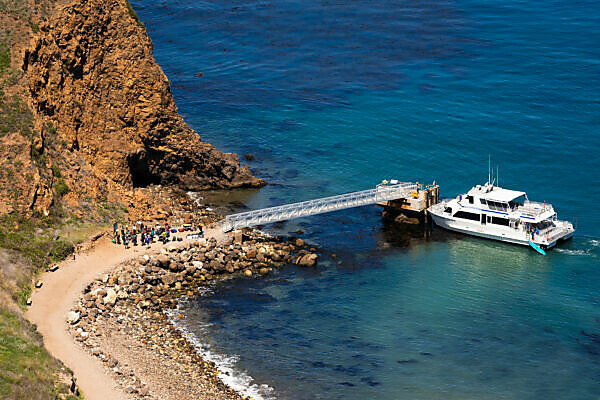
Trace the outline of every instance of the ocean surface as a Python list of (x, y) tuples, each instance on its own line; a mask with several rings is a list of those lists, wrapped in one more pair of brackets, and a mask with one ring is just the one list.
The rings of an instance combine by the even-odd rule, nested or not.
[(154, 56), (168, 76), (179, 111), (201, 137), (221, 150), (255, 156), (248, 165), (270, 185), (258, 191), (239, 191), (230, 197), (226, 210), (244, 210), (371, 188), (384, 179), (440, 183), (442, 196), (451, 197), (487, 180), (488, 154), (498, 167), (501, 186), (528, 191), (529, 199), (552, 202), (561, 218), (576, 221), (578, 229), (574, 239), (543, 257), (530, 249), (442, 232), (402, 231), (383, 224), (378, 207), (366, 207), (265, 226), (270, 233), (296, 235), (339, 256), (335, 260), (325, 253), (317, 269), (284, 268), (265, 279), (238, 279), (212, 286), (201, 297), (180, 306), (187, 317), (182, 325), (206, 356), (220, 363), (225, 381), (255, 397), (287, 399), (586, 399), (600, 398), (600, 184), (600, 3), (596, 1), (490, 1), (476, 0), (404, 1), (294, 0), (264, 1), (131, 0), (154, 43)]

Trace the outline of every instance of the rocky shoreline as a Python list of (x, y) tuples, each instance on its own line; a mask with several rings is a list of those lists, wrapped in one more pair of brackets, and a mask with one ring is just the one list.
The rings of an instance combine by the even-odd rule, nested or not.
[(181, 300), (196, 297), (199, 289), (222, 279), (241, 278), (260, 278), (287, 264), (297, 264), (309, 267), (315, 266), (318, 258), (317, 249), (308, 247), (302, 239), (290, 239), (274, 238), (257, 231), (250, 230), (227, 238), (218, 243), (214, 238), (189, 241), (154, 250), (115, 267), (110, 273), (90, 283), (77, 303), (67, 317), (70, 332), (86, 351), (103, 362), (107, 371), (133, 399), (246, 399), (243, 395), (226, 386), (219, 377), (220, 372), (213, 362), (203, 360), (192, 343), (175, 327), (169, 315), (179, 318), (185, 318), (174, 310)]

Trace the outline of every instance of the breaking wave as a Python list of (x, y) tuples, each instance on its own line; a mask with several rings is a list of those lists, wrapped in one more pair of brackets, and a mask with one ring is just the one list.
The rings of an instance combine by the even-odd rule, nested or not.
[[(170, 321), (179, 331), (194, 347), (204, 360), (213, 362), (219, 371), (218, 376), (223, 383), (240, 394), (256, 400), (272, 400), (276, 399), (273, 388), (265, 384), (257, 384), (252, 377), (246, 373), (237, 369), (236, 365), (239, 359), (239, 355), (227, 355), (219, 354), (211, 350), (209, 344), (204, 342), (196, 335), (188, 330), (183, 323), (180, 323), (175, 317), (183, 304), (185, 304), (185, 300), (182, 300), (177, 308), (166, 312), (169, 317)], [(196, 325), (194, 328), (199, 330), (201, 336), (208, 332), (209, 322), (202, 325)], [(199, 288), (199, 296), (205, 296), (212, 293), (212, 287), (207, 287)]]
[(589, 256), (593, 254), (591, 252), (588, 248), (587, 250), (583, 249), (566, 249), (558, 248), (553, 250), (559, 253), (571, 255), (580, 256)]
[(559, 253), (564, 254), (576, 256), (588, 256), (595, 257), (599, 256), (598, 251), (600, 248), (600, 239), (589, 239), (580, 244), (582, 248), (570, 249), (558, 247), (553, 250)]

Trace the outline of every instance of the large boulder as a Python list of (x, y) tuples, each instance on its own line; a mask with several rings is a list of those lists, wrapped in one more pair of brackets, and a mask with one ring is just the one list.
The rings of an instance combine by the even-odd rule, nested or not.
[(178, 279), (178, 278), (177, 274), (173, 273), (167, 273), (161, 277), (162, 282), (166, 285), (169, 286), (173, 285)]
[(169, 268), (171, 262), (170, 258), (166, 255), (164, 254), (160, 254), (159, 256), (158, 254), (157, 260), (162, 268)]
[(301, 257), (297, 260), (297, 264), (301, 266), (308, 267), (312, 267), (316, 265), (317, 263), (318, 256), (315, 254), (310, 253)]
[(77, 323), (79, 321), (80, 317), (80, 313), (75, 311), (71, 311), (67, 314), (67, 318), (66, 319), (69, 324), (73, 325)]
[(169, 270), (175, 272), (180, 272), (185, 270), (185, 265), (179, 262), (171, 262), (170, 267), (169, 265)]
[(104, 304), (110, 305), (114, 305), (116, 303), (117, 297), (117, 293), (113, 288), (109, 288), (105, 291), (107, 292), (103, 300)]
[(191, 260), (192, 256), (189, 251), (183, 251), (180, 255), (179, 257), (182, 262), (187, 262)]

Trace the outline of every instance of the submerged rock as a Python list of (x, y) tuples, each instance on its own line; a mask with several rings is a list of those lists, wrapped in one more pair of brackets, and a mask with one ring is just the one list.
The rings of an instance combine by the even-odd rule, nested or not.
[(316, 265), (317, 263), (318, 256), (315, 254), (309, 253), (299, 258), (296, 263), (301, 266), (308, 267), (312, 267)]

